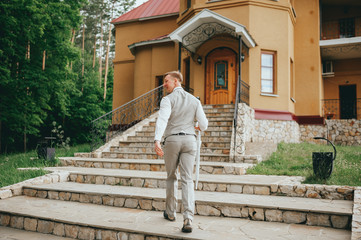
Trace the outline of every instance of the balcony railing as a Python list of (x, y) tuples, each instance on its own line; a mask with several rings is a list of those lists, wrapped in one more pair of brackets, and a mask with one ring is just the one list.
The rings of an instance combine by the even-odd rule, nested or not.
[(322, 33), (321, 40), (335, 39), (344, 38), (356, 37), (361, 36), (361, 17), (353, 17), (355, 18), (338, 19), (332, 20), (322, 21)]
[(322, 102), (322, 106), (323, 116), (327, 119), (361, 119), (361, 98), (354, 100), (349, 101), (351, 100), (329, 99), (323, 99)]

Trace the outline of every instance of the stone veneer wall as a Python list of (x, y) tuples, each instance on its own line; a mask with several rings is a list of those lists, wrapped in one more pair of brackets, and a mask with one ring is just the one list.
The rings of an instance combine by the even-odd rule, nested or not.
[(268, 120), (259, 120), (255, 119), (255, 111), (244, 103), (238, 105), (237, 133), (236, 138), (237, 145), (236, 152), (241, 155), (245, 153), (245, 142), (271, 142), (275, 143), (284, 142), (299, 142), (300, 136), (300, 132), (299, 125), (294, 121)]
[(300, 139), (300, 131), (298, 123), (295, 121), (270, 120), (269, 120), (254, 120), (254, 127), (252, 135), (252, 142), (270, 142), (277, 143), (281, 142), (294, 143), (298, 143)]
[(350, 146), (355, 145), (361, 145), (361, 120), (349, 119), (351, 120), (326, 120), (326, 125), (300, 125), (301, 141), (305, 141), (309, 142), (314, 141), (313, 138), (317, 136), (324, 137), (330, 139), (334, 144), (341, 145), (346, 145)]

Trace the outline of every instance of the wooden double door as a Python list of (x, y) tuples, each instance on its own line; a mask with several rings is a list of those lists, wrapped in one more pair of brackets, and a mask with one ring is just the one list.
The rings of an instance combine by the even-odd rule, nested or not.
[(236, 60), (236, 54), (231, 50), (227, 48), (220, 48), (214, 50), (207, 56), (206, 73), (206, 104), (230, 104), (235, 102), (236, 88), (236, 72), (237, 67)]

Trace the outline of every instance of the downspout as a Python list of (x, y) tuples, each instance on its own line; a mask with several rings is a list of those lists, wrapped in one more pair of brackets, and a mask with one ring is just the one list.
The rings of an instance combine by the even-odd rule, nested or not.
[(183, 43), (179, 42), (179, 46), (178, 57), (178, 70), (180, 73), (181, 69), (181, 54), (182, 44)]

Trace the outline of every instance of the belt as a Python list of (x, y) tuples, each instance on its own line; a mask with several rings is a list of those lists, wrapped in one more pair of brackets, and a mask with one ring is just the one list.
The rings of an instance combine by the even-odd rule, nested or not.
[(188, 134), (183, 132), (179, 132), (181, 133), (172, 134), (164, 138), (163, 142), (163, 146), (164, 145), (167, 138), (171, 136), (183, 136), (188, 135), (196, 137), (198, 137), (194, 134)]
[(174, 134), (170, 134), (172, 135), (189, 135), (197, 137), (196, 136), (195, 134), (189, 134), (182, 132)]

